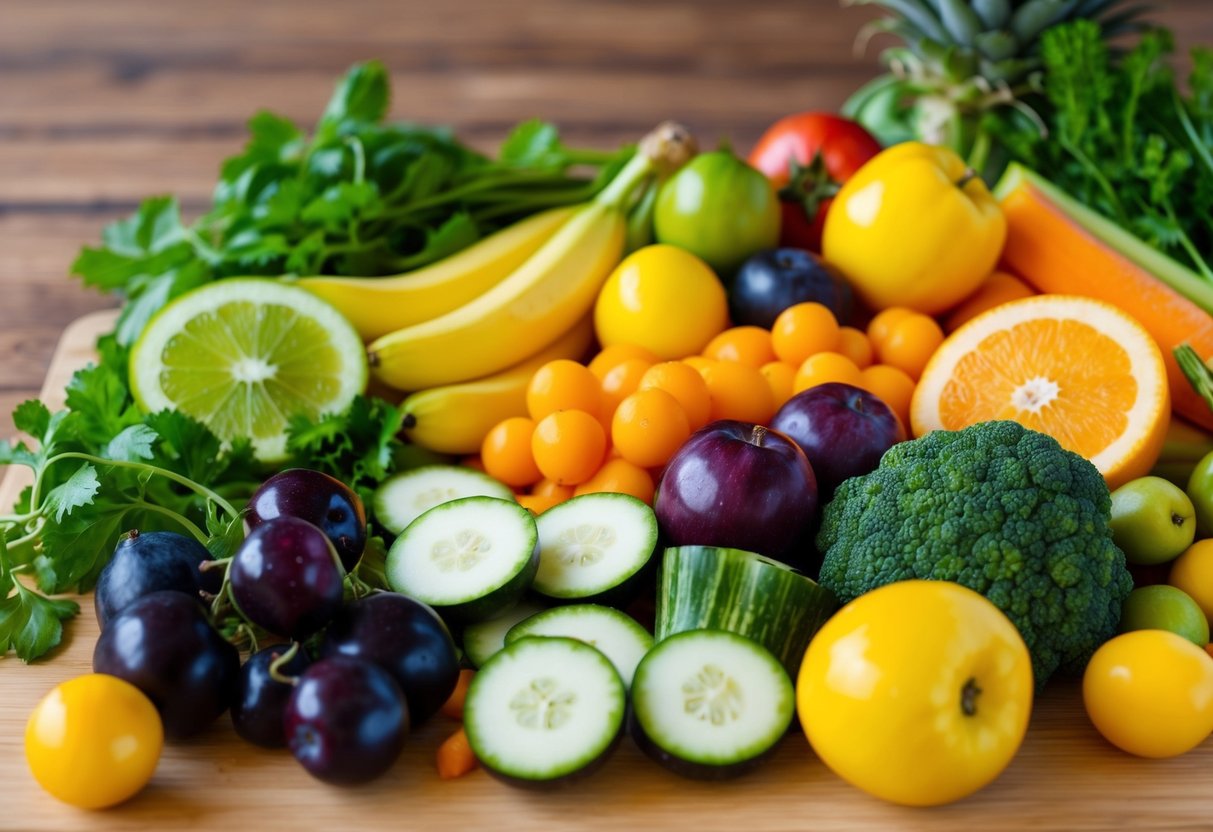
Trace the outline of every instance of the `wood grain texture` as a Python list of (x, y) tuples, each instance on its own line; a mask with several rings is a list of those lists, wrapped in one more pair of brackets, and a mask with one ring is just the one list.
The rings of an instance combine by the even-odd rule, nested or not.
[[(82, 615), (67, 626), (65, 642), (47, 660), (25, 667), (12, 657), (0, 659), (0, 830), (156, 830), (201, 829), (430, 830), (627, 830), (674, 829), (692, 823), (698, 832), (903, 829), (908, 830), (1113, 830), (1136, 829), (1208, 830), (1213, 809), (1206, 782), (1213, 763), (1213, 740), (1181, 758), (1159, 761), (1140, 760), (1111, 748), (1092, 728), (1083, 711), (1079, 687), (1074, 681), (1055, 681), (1037, 703), (1025, 744), (1009, 768), (993, 785), (954, 805), (932, 809), (908, 809), (885, 804), (843, 783), (815, 757), (801, 734), (789, 733), (768, 765), (742, 779), (717, 785), (688, 781), (665, 772), (625, 740), (600, 772), (580, 783), (545, 793), (508, 788), (480, 770), (458, 781), (439, 781), (434, 768), (435, 749), (456, 724), (439, 716), (412, 735), (402, 759), (386, 776), (364, 788), (341, 789), (314, 782), (285, 752), (270, 752), (242, 743), (225, 716), (196, 739), (167, 746), (151, 786), (128, 803), (102, 813), (86, 813), (61, 805), (41, 792), (25, 766), (22, 747), (24, 723), (35, 703), (55, 684), (91, 670), (91, 655), (98, 633), (90, 597), (82, 597)], [(59, 403), (69, 374), (89, 359), (96, 335), (106, 330), (113, 316), (103, 311), (72, 324), (57, 350), (42, 393), (49, 403)], [(23, 483), (12, 476), (0, 485), (0, 505), (9, 505)]]

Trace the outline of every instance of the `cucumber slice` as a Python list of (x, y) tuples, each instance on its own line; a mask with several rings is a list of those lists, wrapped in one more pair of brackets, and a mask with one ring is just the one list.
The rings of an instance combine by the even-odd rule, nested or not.
[(509, 487), (484, 473), (466, 467), (454, 465), (425, 465), (394, 476), (381, 484), (372, 497), (372, 509), (377, 522), (394, 535), (398, 535), (422, 513), (445, 502), (469, 496), (488, 496), (511, 501), (514, 496)]
[(698, 629), (717, 629), (730, 631), (753, 639), (768, 649), (782, 662), (790, 677), (796, 678), (808, 642), (838, 606), (832, 592), (784, 564), (747, 551), (706, 546), (686, 546), (667, 548), (662, 557), (656, 608), (655, 635), (658, 642), (676, 633)]
[(748, 772), (773, 750), (790, 725), (796, 708), (792, 683), (782, 664), (767, 649), (751, 639), (718, 629), (683, 632), (658, 643), (637, 666), (632, 692), (633, 717), (631, 729), (641, 749), (673, 772), (700, 779), (722, 779)]
[(413, 521), (396, 539), (388, 552), (385, 570), (390, 588), (424, 602), (457, 621), (483, 621), (516, 604), (530, 584), (538, 565), (538, 535), (533, 515), (512, 500), (478, 496), (453, 500), (430, 509)]
[(620, 736), (626, 708), (626, 693), (617, 671), (602, 653), (582, 642), (567, 638), (521, 638), (495, 655), (474, 675), (465, 700), (464, 725), (472, 751), (488, 771), (515, 785), (536, 785), (587, 774), (603, 761)]
[(655, 515), (648, 505), (630, 495), (604, 492), (587, 494), (573, 498), (543, 512), (537, 519), (540, 538), (540, 565), (532, 588), (539, 594), (562, 600), (591, 600), (618, 605), (624, 605), (640, 584), (640, 575), (651, 560), (656, 547), (658, 530)]
[(508, 631), (520, 622), (544, 611), (544, 607), (526, 601), (522, 601), (498, 615), (484, 621), (469, 624), (464, 628), (461, 641), (465, 654), (470, 662), (478, 668), (484, 665), (491, 657), (505, 646)]
[(544, 611), (523, 620), (510, 629), (504, 638), (507, 645), (525, 637), (570, 637), (586, 643), (601, 651), (613, 664), (626, 687), (630, 687), (636, 666), (653, 644), (653, 636), (642, 626), (628, 615), (612, 608), (594, 604), (576, 604)]

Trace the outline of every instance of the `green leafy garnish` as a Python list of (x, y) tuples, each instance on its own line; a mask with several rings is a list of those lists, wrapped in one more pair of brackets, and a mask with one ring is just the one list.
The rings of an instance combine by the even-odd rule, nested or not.
[[(546, 208), (589, 199), (628, 154), (565, 148), (552, 124), (526, 121), (506, 140), (496, 161), (460, 143), (446, 130), (409, 124), (384, 123), (391, 96), (386, 68), (374, 61), (356, 65), (342, 78), (311, 136), (286, 118), (262, 110), (248, 121), (249, 138), (242, 153), (223, 161), (212, 208), (191, 225), (183, 224), (178, 204), (171, 196), (147, 199), (134, 215), (106, 228), (100, 246), (84, 248), (71, 269), (89, 285), (121, 295), (125, 301), (115, 334), (119, 344), (132, 344), (153, 313), (174, 298), (206, 282), (223, 277), (331, 274), (377, 276), (409, 271), (456, 252), (517, 219)], [(581, 176), (574, 167), (586, 167), (597, 176)]]

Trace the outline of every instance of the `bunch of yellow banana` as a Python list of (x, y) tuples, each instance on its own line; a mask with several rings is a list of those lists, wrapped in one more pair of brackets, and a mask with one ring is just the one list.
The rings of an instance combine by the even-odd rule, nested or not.
[(411, 442), (437, 452), (461, 455), (479, 453), (484, 438), (495, 425), (504, 419), (527, 414), (526, 391), (534, 372), (547, 362), (558, 359), (581, 360), (586, 354), (594, 338), (592, 316), (587, 315), (568, 332), (537, 354), (501, 372), (481, 379), (426, 389), (407, 396), (402, 403), (404, 433)]
[(525, 413), (525, 390), (533, 371), (550, 359), (582, 357), (593, 335), (587, 320), (600, 288), (624, 254), (627, 210), (640, 184), (685, 162), (694, 152), (694, 141), (683, 127), (663, 123), (641, 143), (635, 156), (594, 199), (580, 206), (549, 210), (523, 221), (425, 269), (392, 278), (364, 279), (316, 277), (299, 280), (299, 285), (336, 305), (369, 343), (368, 357), (375, 380), (400, 391), (417, 391), (405, 400), (406, 432), (415, 443), (447, 453), (475, 453), (487, 431), (501, 419)]

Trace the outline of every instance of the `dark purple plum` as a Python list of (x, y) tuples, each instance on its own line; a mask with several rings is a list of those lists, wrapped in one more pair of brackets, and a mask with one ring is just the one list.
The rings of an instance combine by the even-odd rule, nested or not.
[(730, 317), (735, 325), (753, 325), (769, 329), (782, 311), (798, 303), (817, 302), (829, 307), (841, 324), (849, 323), (853, 305), (851, 287), (818, 256), (804, 249), (780, 248), (760, 252), (750, 257), (740, 268), (729, 289)]
[(814, 521), (818, 502), (814, 471), (800, 448), (784, 434), (753, 423), (722, 419), (705, 426), (692, 435), (668, 462), (657, 489), (654, 506), (660, 531), (669, 545), (708, 545), (744, 549), (793, 563), (804, 555), (795, 550)]
[(880, 398), (864, 390), (844, 383), (832, 382), (811, 387), (795, 395), (780, 408), (771, 422), (771, 427), (789, 436), (806, 454), (817, 478), (821, 499), (828, 500), (842, 480), (874, 471), (885, 451), (905, 439), (904, 429), (896, 415)]
[(323, 781), (339, 785), (356, 785), (372, 780), (386, 772), (399, 756), (410, 726), (407, 705), (398, 685), (389, 673), (371, 662), (347, 656), (333, 656), (316, 662), (302, 674), (288, 701), (284, 721), (287, 743), (293, 755), (310, 774)]
[[(233, 724), (237, 734), (250, 743), (269, 748), (285, 747), (284, 714), (292, 689), (291, 685), (276, 680), (270, 676), (270, 665), (288, 651), (290, 645), (276, 645), (262, 649), (248, 658), (241, 668), (237, 692), (230, 711)], [(298, 677), (312, 664), (306, 653), (300, 648), (287, 662), (280, 666), (280, 671), (284, 676)]]
[(173, 590), (198, 599), (203, 588), (213, 592), (219, 589), (216, 579), (221, 580), (222, 570), (209, 570), (205, 573), (199, 568), (203, 562), (211, 560), (211, 554), (196, 539), (167, 531), (140, 532), (133, 529), (116, 547), (111, 558), (99, 575), (94, 596), (94, 603), (97, 620), (103, 630), (110, 619), (135, 600), (154, 591)]
[(371, 661), (391, 673), (399, 685), (407, 701), (412, 725), (419, 725), (435, 713), (449, 697), (458, 681), (459, 660), (453, 639), (441, 618), (427, 605), (399, 593), (384, 592), (371, 595), (343, 607), (327, 628), (320, 653), (322, 657), (346, 655)]
[(276, 635), (296, 640), (305, 638), (318, 631), (330, 621), (342, 606), (344, 572), (331, 541), (317, 526), (296, 517), (284, 516), (259, 524), (244, 540), (229, 566), (229, 578), (232, 597), (241, 612), (253, 623)]
[(150, 593), (136, 600), (111, 619), (96, 643), (93, 659), (93, 671), (119, 677), (138, 687), (159, 710), (167, 736), (176, 740), (201, 731), (228, 708), (234, 699), (240, 668), (239, 653), (210, 623), (200, 602), (178, 591), (163, 590)]
[(358, 562), (365, 547), (367, 532), (365, 509), (359, 496), (343, 483), (324, 473), (308, 469), (287, 469), (267, 479), (249, 500), (246, 521), (251, 530), (266, 521), (285, 516), (297, 517), (321, 528), (332, 542), (346, 571), (351, 571)]

